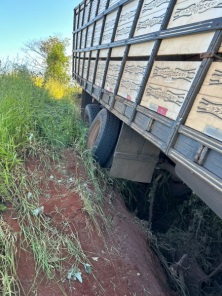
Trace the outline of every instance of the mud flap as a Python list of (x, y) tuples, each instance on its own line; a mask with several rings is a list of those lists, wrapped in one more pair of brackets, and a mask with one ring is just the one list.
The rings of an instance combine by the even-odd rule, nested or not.
[(125, 124), (123, 124), (117, 144), (114, 154), (113, 162), (111, 167), (110, 174), (112, 177), (121, 178), (134, 181), (146, 183), (150, 183), (152, 178), (153, 172), (157, 162), (160, 150), (155, 146), (136, 132), (131, 128)]

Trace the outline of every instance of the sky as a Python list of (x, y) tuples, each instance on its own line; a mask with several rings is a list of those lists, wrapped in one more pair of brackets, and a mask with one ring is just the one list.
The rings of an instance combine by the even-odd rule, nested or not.
[[(21, 59), (24, 54), (21, 49), (24, 47), (24, 43), (34, 39), (43, 39), (56, 34), (60, 34), (65, 38), (72, 40), (73, 20), (73, 9), (83, 0), (0, 0), (0, 60), (13, 59), (18, 55)], [(67, 51), (67, 53), (71, 55), (71, 44)]]

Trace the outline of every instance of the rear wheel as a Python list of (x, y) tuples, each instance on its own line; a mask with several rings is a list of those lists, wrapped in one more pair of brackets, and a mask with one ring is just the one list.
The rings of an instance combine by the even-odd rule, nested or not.
[(91, 95), (83, 89), (82, 88), (81, 108), (81, 117), (84, 118), (84, 112), (85, 108), (87, 105), (92, 103), (92, 99), (93, 99)]
[(83, 118), (86, 123), (87, 123), (88, 127), (90, 127), (93, 121), (101, 109), (99, 104), (89, 104), (85, 107), (84, 114), (84, 118)]
[(106, 167), (106, 164), (110, 156), (114, 149), (118, 139), (121, 122), (120, 120), (106, 109), (102, 109), (97, 115), (93, 121), (90, 127), (88, 135), (87, 147), (92, 150), (94, 158), (102, 167)]

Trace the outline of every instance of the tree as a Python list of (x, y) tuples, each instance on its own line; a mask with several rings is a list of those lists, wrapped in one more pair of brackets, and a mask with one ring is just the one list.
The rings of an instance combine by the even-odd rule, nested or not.
[(70, 58), (65, 55), (65, 49), (67, 45), (68, 45), (66, 40), (61, 41), (56, 37), (50, 37), (47, 41), (42, 43), (42, 50), (46, 55), (46, 65), (47, 63), (45, 74), (45, 78), (51, 77), (52, 78), (58, 80), (62, 82), (66, 82), (69, 80), (69, 76), (67, 75), (69, 64), (69, 59)]
[(51, 36), (47, 39), (43, 40), (32, 40), (26, 43), (25, 42), (25, 47), (23, 50), (26, 54), (27, 59), (29, 65), (35, 73), (40, 73), (44, 74), (45, 80), (52, 78), (57, 80), (65, 84), (69, 79), (68, 71), (69, 65), (69, 57), (66, 55), (65, 50), (69, 43), (68, 39), (63, 39), (57, 36)]

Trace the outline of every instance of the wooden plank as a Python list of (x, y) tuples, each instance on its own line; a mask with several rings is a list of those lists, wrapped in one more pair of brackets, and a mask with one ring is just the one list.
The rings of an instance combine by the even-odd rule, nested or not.
[(121, 80), (120, 85), (118, 92), (118, 96), (119, 95), (129, 100), (134, 101), (135, 101), (137, 94), (139, 90), (140, 86), (145, 70), (147, 63), (146, 61), (127, 61), (124, 70)]
[(120, 17), (116, 33), (115, 37), (115, 41), (116, 41), (128, 38), (129, 36), (130, 31), (134, 18), (137, 6), (138, 6), (138, 2), (139, 1), (135, 0), (128, 4), (124, 6), (123, 6)]
[(93, 76), (95, 68), (95, 60), (90, 60), (89, 72), (88, 81), (92, 82), (93, 80)]
[(77, 74), (81, 76), (82, 76), (81, 72), (82, 73), (81, 71), (83, 66), (83, 61), (81, 58), (79, 62), (79, 59), (77, 59)]
[(91, 20), (95, 17), (97, 5), (98, 0), (94, 0), (93, 2), (92, 0), (92, 4), (90, 12), (90, 20)]
[(118, 41), (123, 39), (127, 39), (129, 36), (130, 31), (132, 24), (132, 22), (131, 22), (125, 25), (119, 26), (118, 27), (118, 28), (116, 32), (115, 39), (114, 41)]
[(222, 13), (222, 0), (184, 0), (179, 0), (175, 6), (169, 23), (168, 28), (171, 28), (184, 25), (191, 24), (196, 22), (200, 22), (206, 20), (221, 17)]
[(93, 42), (93, 46), (95, 46), (99, 44), (100, 36), (98, 35), (96, 36), (94, 36)]
[(93, 44), (94, 46), (99, 44), (100, 35), (101, 35), (102, 24), (103, 20), (101, 19), (96, 22), (94, 37), (93, 40)]
[(95, 83), (96, 85), (101, 87), (102, 85), (103, 78), (105, 69), (106, 61), (104, 61), (100, 60), (99, 62), (98, 60), (98, 64), (97, 68), (96, 73)]
[(86, 29), (83, 29), (82, 32), (81, 44), (81, 48), (84, 48), (85, 46), (86, 33)]
[(149, 78), (148, 83), (154, 84), (156, 85), (168, 87), (172, 89), (188, 91), (192, 83), (201, 64), (201, 62), (192, 61), (188, 62), (182, 61), (155, 61)]
[(121, 26), (129, 23), (129, 21), (132, 21), (135, 15), (136, 10), (138, 5), (138, 0), (135, 0), (123, 6), (119, 20), (119, 21), (118, 25)]
[(109, 91), (112, 92), (114, 91), (116, 84), (120, 67), (121, 63), (121, 61), (110, 61), (109, 64), (104, 88)]
[(81, 48), (80, 47), (80, 33), (79, 31), (76, 35), (77, 41), (77, 49)]
[(141, 105), (162, 115), (171, 119), (176, 120), (176, 119), (185, 99), (187, 92), (183, 90), (177, 90), (173, 88), (168, 88), (163, 86), (159, 86), (154, 84), (148, 83), (145, 90), (144, 94), (142, 98)]
[(222, 43), (218, 51), (220, 53), (222, 53)]
[(96, 58), (97, 54), (97, 50), (93, 50), (91, 56), (92, 58)]
[(222, 141), (222, 98), (215, 97), (204, 95), (198, 94), (185, 124), (185, 125), (205, 134), (211, 137)]
[(77, 61), (78, 73), (77, 71), (78, 75), (82, 76), (82, 73), (83, 61), (81, 58), (79, 62), (79, 58)]
[(86, 52), (85, 53), (85, 57), (88, 58), (89, 58), (89, 56), (90, 52), (88, 51)]
[(98, 12), (98, 14), (101, 14), (105, 9), (107, 2), (107, 0), (104, 0), (100, 1)]
[(162, 115), (174, 120), (176, 119), (184, 101), (188, 91), (192, 83), (201, 64), (201, 62), (197, 62), (165, 61), (155, 61), (154, 64), (143, 95), (141, 105), (150, 109)]
[(161, 42), (160, 48), (158, 52), (158, 56), (159, 55), (190, 54), (195, 54), (202, 53), (207, 51), (214, 34), (214, 32), (208, 32), (206, 33), (196, 34), (188, 36), (184, 36), (173, 38), (166, 39)]
[(101, 49), (100, 52), (99, 57), (102, 58), (106, 58), (108, 54), (108, 49)]
[(83, 7), (80, 11), (79, 16), (79, 27), (83, 26), (82, 25), (83, 15)]
[(111, 39), (113, 32), (112, 28), (111, 30), (107, 31), (103, 33), (102, 40), (101, 44), (107, 44), (111, 42)]
[(139, 91), (143, 76), (145, 72), (147, 61), (127, 61), (124, 70), (120, 83), (119, 89), (118, 91), (118, 95), (123, 97), (126, 99), (134, 102), (137, 96), (138, 91)]
[(137, 36), (157, 31), (159, 30), (166, 12), (167, 7), (168, 7), (170, 0), (156, 0), (152, 1), (148, 0), (145, 0), (138, 20), (134, 36)]
[(185, 124), (190, 127), (194, 129), (210, 136), (221, 141), (222, 141), (222, 62), (213, 62), (209, 70), (201, 88), (199, 93), (196, 98), (192, 108)]
[(199, 93), (205, 95), (207, 95), (215, 97), (222, 98), (222, 62), (213, 62), (209, 70), (201, 88)]
[(113, 28), (115, 23), (117, 14), (117, 10), (115, 10), (115, 11), (107, 15), (105, 23), (104, 31), (109, 30), (111, 28)]
[(93, 25), (90, 25), (88, 28), (87, 39), (86, 43), (86, 47), (90, 47), (91, 45), (92, 37), (93, 29)]
[(87, 1), (86, 3), (84, 16), (84, 20), (83, 24), (86, 24), (88, 21), (89, 12), (90, 6), (90, 1)]
[[(84, 64), (83, 77), (84, 78), (86, 79), (87, 77), (87, 72), (88, 68), (89, 60), (85, 60)], [(81, 69), (80, 67), (80, 71), (81, 73)]]
[(154, 41), (150, 41), (152, 42), (148, 42), (132, 45), (131, 44), (130, 48), (128, 56), (132, 57), (135, 56), (150, 56), (151, 53), (154, 45)]
[(123, 57), (125, 49), (125, 46), (121, 46), (123, 47), (114, 47), (111, 52), (111, 57)]
[(114, 11), (114, 12), (107, 15), (104, 29), (102, 40), (102, 44), (110, 43), (113, 31), (114, 26), (116, 19), (117, 14), (117, 10)]
[[(75, 10), (74, 10), (74, 19), (75, 19), (75, 30), (78, 29), (78, 17), (79, 17), (79, 14), (78, 14), (78, 9), (76, 10), (76, 12), (75, 12)], [(75, 13), (76, 13), (76, 14)]]

